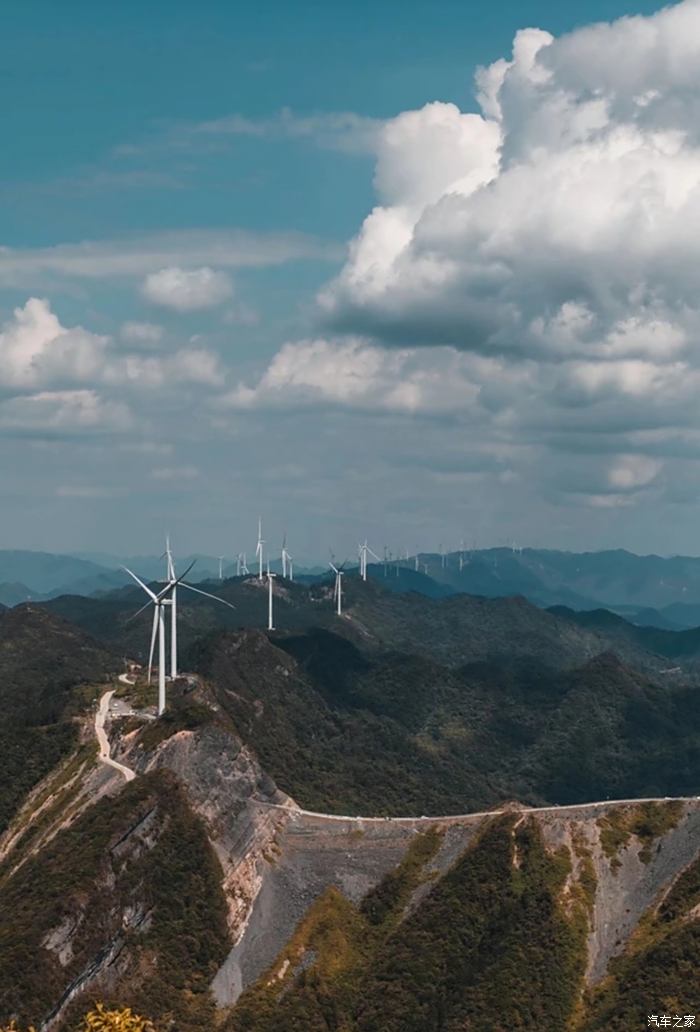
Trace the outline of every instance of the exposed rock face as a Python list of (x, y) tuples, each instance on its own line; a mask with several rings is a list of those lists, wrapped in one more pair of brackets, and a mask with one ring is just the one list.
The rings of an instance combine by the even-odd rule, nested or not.
[[(479, 817), (403, 820), (372, 820), (328, 818), (290, 810), (276, 826), (277, 859), (259, 858), (259, 888), (242, 935), (215, 980), (213, 988), (220, 1007), (233, 1004), (243, 988), (255, 981), (273, 962), (310, 906), (330, 886), (335, 886), (352, 902), (358, 901), (401, 861), (413, 836), (433, 826), (445, 831), (441, 847), (430, 866), (436, 877), (444, 874), (482, 829), (489, 818)], [(700, 854), (700, 802), (687, 802), (677, 825), (657, 840), (648, 864), (639, 859), (641, 845), (633, 836), (613, 863), (601, 847), (599, 817), (620, 807), (598, 805), (532, 814), (552, 851), (566, 845), (576, 872), (579, 852), (590, 853), (596, 881), (590, 921), (587, 981), (594, 983), (604, 976), (611, 958), (622, 951), (644, 912), (662, 897), (679, 873)], [(413, 907), (431, 890), (432, 878), (421, 886), (412, 902)]]
[(286, 819), (282, 807), (294, 805), (292, 800), (277, 789), (271, 778), (265, 774), (251, 752), (231, 733), (216, 725), (207, 725), (195, 731), (181, 730), (159, 745), (153, 754), (138, 755), (138, 749), (132, 749), (127, 755), (130, 762), (144, 770), (165, 768), (173, 772), (183, 786), (190, 805), (203, 821), (224, 873), (224, 888), (229, 908), (229, 925), (235, 940), (242, 934), (252, 905), (261, 887), (261, 870), (274, 848), (275, 836)]
[[(40, 943), (53, 986), (42, 1012), (45, 1029), (61, 1028), (70, 1013), (92, 991), (123, 995), (138, 965), (157, 965), (157, 953), (134, 951), (153, 919), (148, 896), (136, 882), (120, 886), (125, 871), (140, 869), (167, 838), (173, 821), (193, 810), (218, 860), (213, 888), (220, 876), (223, 895), (219, 908), (230, 934), (205, 977), (219, 1008), (227, 1009), (269, 970), (283, 983), (289, 960), (275, 963), (312, 905), (332, 887), (356, 905), (403, 861), (419, 834), (433, 827), (442, 832), (439, 847), (428, 863), (427, 875), (412, 891), (403, 915), (413, 914), (493, 820), (491, 815), (394, 819), (326, 816), (303, 811), (266, 776), (255, 756), (242, 743), (221, 712), (192, 729), (178, 731), (159, 741), (160, 724), (126, 735), (117, 756), (140, 775), (128, 787), (118, 773), (82, 760), (75, 768), (56, 772), (57, 786), (45, 785), (28, 801), (22, 819), (38, 826), (28, 850), (15, 827), (4, 840), (10, 886), (15, 852), (19, 870), (54, 838), (60, 829), (88, 819), (94, 801), (112, 796), (125, 810), (106, 839), (108, 860), (94, 859), (100, 880), (87, 896), (89, 913), (100, 915), (103, 927), (88, 934), (78, 896), (42, 929)], [(584, 882), (588, 920), (586, 980), (593, 987), (608, 973), (611, 959), (623, 951), (643, 915), (662, 900), (681, 872), (700, 855), (700, 801), (655, 804), (660, 831), (646, 830), (644, 840), (628, 829), (643, 825), (644, 804), (596, 804), (531, 812), (512, 805), (514, 829), (527, 820), (536, 822), (551, 855), (564, 855), (570, 868), (563, 891), (580, 910)], [(622, 831), (613, 849), (605, 834), (605, 821)], [(182, 796), (180, 808), (170, 808), (167, 785)], [(142, 793), (154, 777), (153, 799)], [(513, 849), (513, 868), (520, 863), (517, 847)], [(51, 799), (51, 820), (46, 820), (47, 799)]]

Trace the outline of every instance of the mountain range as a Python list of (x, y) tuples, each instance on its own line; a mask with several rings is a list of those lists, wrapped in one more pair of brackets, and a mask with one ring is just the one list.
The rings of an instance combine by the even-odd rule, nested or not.
[[(370, 576), (381, 581), (387, 590), (403, 593), (412, 591), (436, 598), (463, 593), (488, 597), (524, 596), (540, 607), (563, 606), (579, 611), (609, 608), (636, 624), (670, 630), (686, 629), (700, 625), (700, 558), (640, 556), (621, 550), (585, 553), (571, 553), (549, 550), (496, 548), (447, 554), (421, 553), (417, 570), (415, 560), (393, 560), (368, 566)], [(118, 556), (99, 553), (70, 556), (18, 551), (0, 551), (0, 603), (15, 605), (28, 600), (45, 600), (63, 595), (98, 596), (130, 582), (122, 567), (127, 566), (146, 579), (159, 580), (164, 570), (162, 556)], [(219, 558), (197, 553), (179, 560), (180, 571), (195, 562), (191, 576), (198, 581), (219, 579)], [(297, 565), (297, 581), (308, 584), (326, 578), (327, 564), (311, 561), (305, 566)], [(223, 560), (224, 578), (231, 578), (236, 572), (235, 562)], [(281, 561), (271, 560), (271, 571), (281, 573)]]
[[(94, 1000), (139, 1011), (163, 1030), (244, 1032), (455, 1032), (467, 1028), (628, 1032), (664, 1009), (700, 1010), (696, 972), (700, 959), (700, 700), (697, 675), (700, 632), (640, 627), (607, 610), (544, 609), (524, 599), (396, 592), (382, 573), (366, 582), (347, 573), (343, 616), (336, 616), (330, 582), (275, 583), (275, 632), (266, 632), (267, 588), (252, 576), (207, 584), (237, 608), (181, 591), (180, 637), (185, 678), (170, 685), (167, 713), (154, 720), (149, 687), (118, 680), (127, 659), (144, 660), (150, 633), (150, 613), (131, 620), (145, 596), (128, 585), (94, 598), (68, 596), (0, 611), (0, 700), (5, 718), (1, 741), (7, 776), (0, 793), (0, 1021), (70, 1032)], [(98, 758), (95, 734), (96, 702), (112, 688), (120, 698), (107, 721), (112, 756), (135, 775), (132, 782)]]

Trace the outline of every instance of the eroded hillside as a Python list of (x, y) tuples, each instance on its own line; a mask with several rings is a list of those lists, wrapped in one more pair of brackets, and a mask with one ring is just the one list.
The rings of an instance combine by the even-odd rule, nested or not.
[[(528, 811), (513, 805), (495, 814), (423, 819), (328, 817), (303, 811), (276, 787), (206, 689), (179, 701), (161, 723), (128, 717), (110, 724), (114, 754), (138, 774), (132, 783), (91, 759), (78, 775), (69, 798), (50, 805), (33, 840), (11, 839), (0, 874), (0, 1018), (15, 1016), (49, 1030), (69, 1029), (74, 1016), (95, 998), (136, 1006), (163, 1028), (206, 1029), (221, 1020), (231, 1032), (333, 1029), (351, 1032), (462, 1029), (467, 1018), (484, 1028), (626, 1029), (629, 1016), (670, 1006), (665, 986), (680, 986), (689, 960), (698, 963), (700, 801), (664, 801)], [(683, 1003), (693, 1009), (692, 984)]]

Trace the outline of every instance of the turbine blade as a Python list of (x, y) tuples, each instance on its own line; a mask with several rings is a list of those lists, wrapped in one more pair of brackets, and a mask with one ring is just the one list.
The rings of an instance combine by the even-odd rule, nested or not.
[(237, 608), (234, 605), (226, 600), (181, 581), (179, 581), (180, 586), (209, 598), (217, 601), (233, 609)]
[(134, 620), (143, 612), (150, 606), (155, 603), (151, 600), (149, 600), (136, 612), (126, 619), (125, 623), (132, 622)]
[(156, 601), (156, 596), (146, 584), (135, 574), (125, 566), (121, 568), (130, 575), (143, 589), (151, 598), (154, 601)]

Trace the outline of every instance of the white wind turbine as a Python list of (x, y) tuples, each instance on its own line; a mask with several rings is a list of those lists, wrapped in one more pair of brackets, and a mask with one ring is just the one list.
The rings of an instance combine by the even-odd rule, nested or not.
[(268, 630), (274, 630), (273, 611), (273, 581), (276, 575), (270, 572), (269, 565), (269, 560), (268, 563), (267, 569), (268, 591)]
[(237, 576), (247, 576), (250, 572), (247, 566), (246, 553), (242, 552), (237, 555)]
[(367, 579), (368, 554), (372, 556), (379, 562), (381, 561), (378, 555), (369, 547), (366, 538), (364, 543), (358, 546), (358, 552), (360, 563), (360, 575), (365, 582)]
[(126, 567), (122, 568), (143, 588), (150, 600), (129, 619), (134, 619), (150, 605), (154, 604), (154, 611), (148, 667), (148, 684), (151, 682), (154, 651), (157, 637), (159, 652), (159, 672), (158, 715), (162, 714), (165, 708), (166, 650), (165, 607), (170, 605), (171, 613), (171, 680), (175, 680), (178, 675), (177, 636), (177, 587), (181, 586), (191, 591), (219, 602), (233, 609), (235, 606), (223, 599), (186, 583), (184, 578), (194, 565), (194, 559), (180, 577), (176, 577), (174, 563), (168, 538), (166, 550), (168, 577), (165, 587), (157, 593), (153, 592), (139, 577)]
[(259, 518), (258, 525), (258, 537), (255, 554), (259, 564), (259, 571), (258, 578), (261, 582), (263, 578), (263, 563), (264, 541), (262, 538), (262, 529), (261, 518)]
[(287, 549), (286, 544), (286, 531), (283, 539), (281, 556), (282, 562), (282, 575), (285, 580), (288, 576), (290, 581), (293, 581), (293, 558)]
[(342, 616), (342, 576), (345, 574), (343, 568), (337, 568), (332, 561), (329, 564), (330, 568), (334, 571), (335, 575), (333, 598), (336, 603), (336, 611), (338, 616)]
[(223, 568), (224, 556), (220, 556), (218, 557), (219, 565), (219, 580), (223, 580)]

